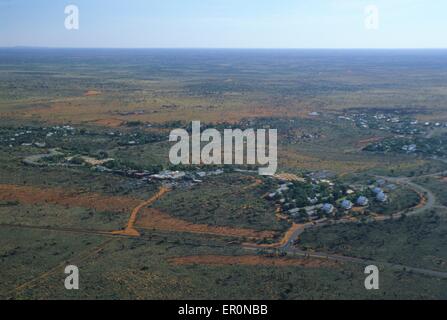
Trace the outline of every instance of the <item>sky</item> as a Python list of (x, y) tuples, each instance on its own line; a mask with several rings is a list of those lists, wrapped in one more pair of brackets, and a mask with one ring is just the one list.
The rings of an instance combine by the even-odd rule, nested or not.
[[(0, 47), (29, 46), (52, 47), (133, 48), (447, 48), (447, 0), (126, 0), (0, 0)], [(79, 30), (67, 30), (65, 26), (65, 7), (72, 4), (79, 8)], [(378, 11), (365, 11), (368, 5), (373, 5)], [(367, 28), (365, 21), (370, 21)]]

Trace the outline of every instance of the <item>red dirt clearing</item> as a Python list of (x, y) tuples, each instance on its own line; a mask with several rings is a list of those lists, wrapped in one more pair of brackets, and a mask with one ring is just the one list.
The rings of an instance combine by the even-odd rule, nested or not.
[(86, 92), (85, 92), (84, 96), (88, 97), (91, 96), (97, 96), (103, 94), (99, 91), (94, 90), (90, 90)]
[[(277, 248), (282, 246), (289, 242), (294, 233), (300, 228), (304, 226), (302, 224), (298, 224), (294, 223), (292, 225), (283, 236), (281, 240), (275, 243), (269, 244), (261, 244), (257, 245), (257, 247), (262, 248)], [(246, 245), (252, 245), (248, 243), (247, 243)]]
[(356, 144), (357, 147), (359, 148), (363, 148), (369, 145), (369, 144), (382, 141), (385, 138), (383, 137), (378, 137), (374, 136), (376, 137), (366, 138), (368, 139), (359, 140)]
[(158, 193), (153, 196), (148, 200), (143, 202), (133, 209), (126, 228), (124, 229), (126, 230), (112, 232), (115, 234), (119, 234), (133, 236), (140, 236), (140, 234), (135, 228), (135, 224), (137, 220), (139, 212), (145, 207), (147, 207), (151, 205), (156, 201), (161, 198), (164, 194), (170, 191), (169, 189), (162, 187), (159, 191)]
[(101, 119), (93, 121), (92, 123), (96, 125), (101, 126), (108, 127), (117, 128), (123, 125), (125, 122), (124, 120), (109, 118), (105, 119)]
[(141, 212), (136, 224), (136, 228), (149, 229), (156, 229), (170, 231), (187, 232), (192, 233), (216, 235), (234, 237), (244, 237), (254, 239), (272, 238), (276, 234), (272, 231), (258, 231), (250, 229), (227, 227), (220, 227), (201, 224), (194, 224), (171, 216), (158, 210), (150, 208), (144, 208)]
[(279, 267), (296, 266), (312, 268), (334, 267), (340, 264), (338, 262), (312, 258), (274, 258), (250, 255), (238, 256), (203, 255), (205, 256), (192, 256), (180, 257), (168, 259), (169, 263), (176, 265), (213, 265), (217, 266), (232, 265), (259, 266), (274, 266)]
[(100, 211), (107, 211), (128, 213), (131, 207), (132, 208), (138, 205), (142, 201), (140, 200), (127, 197), (107, 196), (94, 193), (82, 193), (78, 191), (71, 191), (55, 188), (45, 188), (47, 189), (29, 186), (5, 185), (0, 185), (0, 200), (12, 200), (27, 204), (31, 204), (48, 203), (71, 207), (78, 207), (91, 208)]
[[(218, 227), (200, 224), (194, 224), (171, 216), (156, 210), (145, 207), (151, 204), (168, 191), (164, 189), (147, 201), (142, 202), (142, 200), (129, 197), (115, 196), (109, 196), (93, 193), (83, 193), (79, 191), (70, 191), (57, 188), (42, 188), (31, 186), (5, 185), (0, 185), (0, 201), (16, 201), (26, 204), (54, 204), (69, 207), (78, 207), (89, 208), (100, 211), (120, 212), (126, 214), (131, 214), (127, 228), (128, 231), (134, 231), (131, 236), (138, 236), (138, 232), (134, 228), (153, 229), (172, 232), (177, 232), (194, 233), (257, 239), (270, 238), (274, 236), (274, 232), (270, 231), (266, 231), (260, 232), (255, 230), (249, 229), (226, 227)], [(125, 231), (120, 231), (120, 234), (126, 234)]]

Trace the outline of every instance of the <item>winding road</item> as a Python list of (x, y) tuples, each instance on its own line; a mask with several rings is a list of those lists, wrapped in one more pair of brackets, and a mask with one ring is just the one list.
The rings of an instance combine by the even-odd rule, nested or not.
[[(342, 219), (334, 222), (314, 223), (310, 223), (299, 225), (289, 235), (287, 240), (274, 247), (268, 247), (260, 245), (245, 245), (244, 248), (248, 250), (260, 250), (269, 252), (273, 252), (277, 251), (285, 253), (289, 255), (314, 258), (324, 259), (343, 262), (347, 262), (365, 265), (381, 265), (388, 268), (399, 271), (411, 272), (428, 276), (447, 279), (447, 272), (438, 271), (427, 269), (395, 264), (387, 262), (377, 261), (354, 257), (318, 252), (314, 252), (304, 251), (294, 246), (294, 244), (303, 233), (308, 229), (321, 227), (332, 224), (352, 223), (356, 220), (348, 219)], [(433, 209), (447, 208), (437, 204), (436, 196), (429, 190), (413, 182), (412, 180), (419, 177), (412, 178), (402, 177), (387, 177), (377, 176), (377, 178), (381, 178), (392, 183), (406, 186), (412, 189), (425, 199), (422, 205), (417, 206), (411, 209), (388, 216), (379, 216), (372, 218), (370, 222), (382, 221), (401, 218), (403, 215), (410, 216), (418, 215)], [(429, 176), (440, 176), (446, 173), (444, 170), (443, 172), (432, 174)]]

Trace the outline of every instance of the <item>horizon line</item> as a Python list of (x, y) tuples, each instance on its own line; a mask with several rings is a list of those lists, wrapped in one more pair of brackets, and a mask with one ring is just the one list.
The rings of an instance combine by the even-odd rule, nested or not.
[(151, 49), (156, 50), (447, 50), (447, 47), (379, 47), (375, 48), (373, 47), (369, 48), (359, 47), (344, 47), (340, 48), (336, 47), (76, 47), (54, 46), (34, 46), (18, 45), (16, 46), (0, 46), (0, 49), (98, 49), (105, 50), (109, 49), (114, 50), (122, 49), (123, 50), (147, 50)]

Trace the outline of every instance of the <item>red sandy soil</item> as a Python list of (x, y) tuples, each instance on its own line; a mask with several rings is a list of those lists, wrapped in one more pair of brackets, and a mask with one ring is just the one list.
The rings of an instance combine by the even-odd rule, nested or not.
[(116, 128), (121, 126), (126, 122), (123, 120), (111, 118), (107, 118), (105, 119), (101, 119), (90, 122), (92, 123), (99, 126), (109, 127)]
[(383, 137), (372, 137), (370, 138), (361, 140), (357, 142), (357, 147), (362, 148), (363, 148), (372, 143), (377, 142), (378, 142), (384, 139)]
[(88, 90), (88, 91), (84, 93), (84, 96), (88, 97), (91, 96), (96, 96), (101, 95), (101, 92), (99, 91), (92, 90)]
[(147, 207), (164, 195), (168, 190), (163, 188), (156, 194), (147, 201), (142, 201), (134, 198), (121, 196), (110, 196), (93, 193), (83, 193), (79, 191), (67, 190), (56, 188), (42, 188), (30, 186), (6, 185), (0, 185), (0, 200), (5, 201), (16, 201), (27, 204), (40, 204), (44, 203), (53, 204), (69, 207), (79, 207), (90, 208), (99, 211), (104, 211), (130, 213), (130, 218), (125, 230), (114, 232), (117, 234), (124, 234), (134, 236), (140, 235), (135, 228), (152, 229), (178, 232), (208, 234), (226, 236), (243, 237), (257, 239), (270, 238), (274, 236), (274, 232), (270, 231), (258, 231), (250, 229), (211, 226), (202, 224), (194, 224), (171, 216), (154, 209)]
[(154, 229), (170, 231), (184, 232), (215, 235), (235, 237), (243, 237), (255, 239), (271, 238), (274, 236), (274, 232), (270, 231), (262, 231), (262, 232), (250, 229), (240, 228), (213, 226), (202, 224), (194, 224), (171, 216), (158, 210), (150, 208), (144, 208), (141, 212), (136, 224), (136, 228), (149, 229)]
[(128, 197), (108, 196), (92, 193), (82, 193), (78, 191), (60, 189), (58, 188), (43, 188), (28, 186), (6, 185), (0, 185), (0, 200), (13, 200), (28, 204), (50, 203), (70, 207), (80, 207), (91, 208), (100, 211), (125, 212), (129, 212), (129, 209), (135, 206), (142, 201)]

